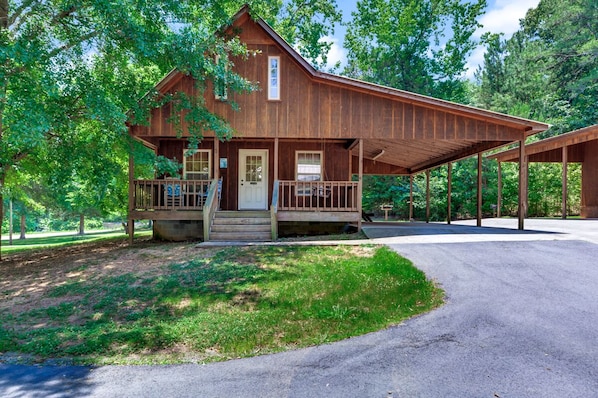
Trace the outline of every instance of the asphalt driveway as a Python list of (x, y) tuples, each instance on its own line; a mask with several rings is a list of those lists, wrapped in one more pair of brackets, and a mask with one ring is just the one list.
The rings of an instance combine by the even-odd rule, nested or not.
[(0, 366), (0, 396), (15, 397), (41, 396), (148, 397), (515, 397), (598, 397), (598, 226), (598, 220), (575, 220), (551, 226), (528, 226), (533, 231), (519, 232), (509, 228), (473, 228), (467, 225), (412, 225), (412, 233), (407, 232), (408, 224), (396, 227), (381, 225), (370, 231), (375, 241), (383, 242), (411, 260), (444, 288), (447, 294), (447, 303), (439, 309), (386, 330), (332, 344), (280, 354), (206, 365), (157, 366), (153, 367), (113, 366), (99, 368)]

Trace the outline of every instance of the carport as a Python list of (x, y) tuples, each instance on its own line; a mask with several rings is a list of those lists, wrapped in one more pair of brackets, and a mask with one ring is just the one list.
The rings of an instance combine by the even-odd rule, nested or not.
[[(567, 179), (568, 163), (582, 163), (582, 181), (581, 218), (598, 218), (598, 125), (591, 126), (529, 144), (522, 154), (517, 148), (490, 155), (489, 158), (498, 160), (499, 185), (498, 198), (499, 204), (498, 209), (500, 209), (501, 193), (501, 162), (518, 162), (526, 168), (529, 162), (543, 162), (562, 163), (562, 219), (566, 218), (567, 200)], [(522, 194), (527, 198), (527, 192)], [(523, 183), (524, 188), (528, 185)]]

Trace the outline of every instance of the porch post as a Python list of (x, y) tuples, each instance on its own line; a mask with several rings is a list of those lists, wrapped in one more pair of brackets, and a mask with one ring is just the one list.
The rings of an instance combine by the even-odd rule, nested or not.
[(452, 205), (451, 201), (452, 191), (452, 162), (448, 162), (447, 181), (447, 224), (451, 224), (451, 214), (452, 210), (451, 205)]
[(409, 220), (410, 222), (413, 221), (413, 176), (411, 173), (409, 176), (410, 180), (410, 184), (409, 209)]
[(273, 159), (274, 165), (274, 181), (278, 181), (279, 177), (279, 139), (277, 136), (274, 141), (274, 161)]
[(359, 165), (358, 186), (358, 190), (357, 194), (358, 196), (357, 200), (358, 214), (359, 212), (358, 219), (358, 231), (361, 231), (362, 225), (362, 204), (363, 182), (363, 139), (359, 139)]
[(429, 223), (430, 219), (430, 170), (428, 169), (425, 174), (426, 176), (426, 223)]
[(477, 157), (477, 217), (477, 221), (476, 223), (478, 227), (482, 227), (482, 153), (480, 152)]
[(214, 140), (214, 159), (213, 163), (214, 165), (214, 169), (213, 176), (214, 174), (214, 179), (217, 180), (220, 178), (220, 173), (219, 168), (220, 170), (219, 155), (219, 145), (220, 141), (219, 140), (215, 135)]
[(518, 229), (523, 231), (524, 227), (524, 220), (526, 215), (527, 201), (527, 162), (528, 160), (525, 151), (525, 133), (523, 133), (523, 137), (519, 142), (519, 188), (518, 197), (519, 201), (518, 206)]
[(501, 218), (502, 195), (502, 168), (500, 160), (498, 163), (498, 167), (497, 174), (498, 172), (498, 177), (497, 186), (498, 184), (497, 193), (497, 218)]
[(134, 209), (135, 204), (135, 200), (134, 196), (135, 192), (134, 181), (134, 153), (133, 155), (134, 146), (131, 141), (129, 148), (129, 167), (128, 174), (129, 183), (128, 212), (128, 224), (129, 244), (132, 245), (134, 238), (134, 221), (132, 217), (132, 213)]
[(567, 208), (568, 186), (568, 149), (566, 145), (562, 149), (562, 219), (567, 219)]

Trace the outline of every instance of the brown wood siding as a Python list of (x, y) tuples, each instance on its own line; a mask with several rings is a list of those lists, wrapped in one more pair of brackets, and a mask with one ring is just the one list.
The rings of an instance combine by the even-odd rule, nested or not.
[[(259, 82), (260, 90), (250, 94), (229, 94), (232, 100), (236, 101), (240, 108), (238, 112), (233, 111), (228, 103), (215, 100), (211, 84), (205, 89), (206, 108), (225, 118), (242, 137), (318, 138), (329, 139), (339, 138), (448, 139), (484, 140), (493, 135), (493, 140), (511, 141), (520, 138), (522, 131), (515, 128), (499, 125), (490, 120), (475, 120), (462, 115), (414, 104), (390, 94), (364, 92), (350, 85), (328, 81), (322, 82), (312, 79), (291, 56), (284, 52), (262, 31), (249, 19), (242, 27), (241, 39), (248, 43), (248, 48), (260, 51), (255, 57), (251, 56), (248, 60), (234, 59), (235, 70), (250, 80)], [(172, 111), (168, 105), (159, 110), (152, 111), (151, 129), (132, 129), (133, 134), (176, 137), (176, 129), (167, 121)], [(270, 55), (280, 56), (280, 67), (281, 101), (267, 101), (268, 59)], [(190, 93), (194, 91), (194, 83), (189, 76), (181, 76), (169, 86), (169, 92), (180, 90)]]
[[(529, 156), (529, 162), (562, 162), (562, 148), (552, 150), (539, 153), (533, 154)], [(586, 143), (582, 144), (573, 145), (567, 147), (567, 162), (584, 162), (584, 150)]]

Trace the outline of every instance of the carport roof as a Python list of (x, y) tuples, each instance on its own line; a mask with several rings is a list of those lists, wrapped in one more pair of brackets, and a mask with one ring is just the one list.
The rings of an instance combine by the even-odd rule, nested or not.
[[(562, 148), (567, 147), (571, 147), (579, 145), (589, 141), (598, 140), (598, 124), (542, 140), (526, 145), (525, 153), (534, 161), (553, 161), (557, 162), (562, 160)], [(517, 162), (519, 159), (519, 153), (517, 147), (488, 156), (489, 158), (498, 160), (500, 162)], [(569, 161), (576, 161), (574, 157), (569, 157)]]

